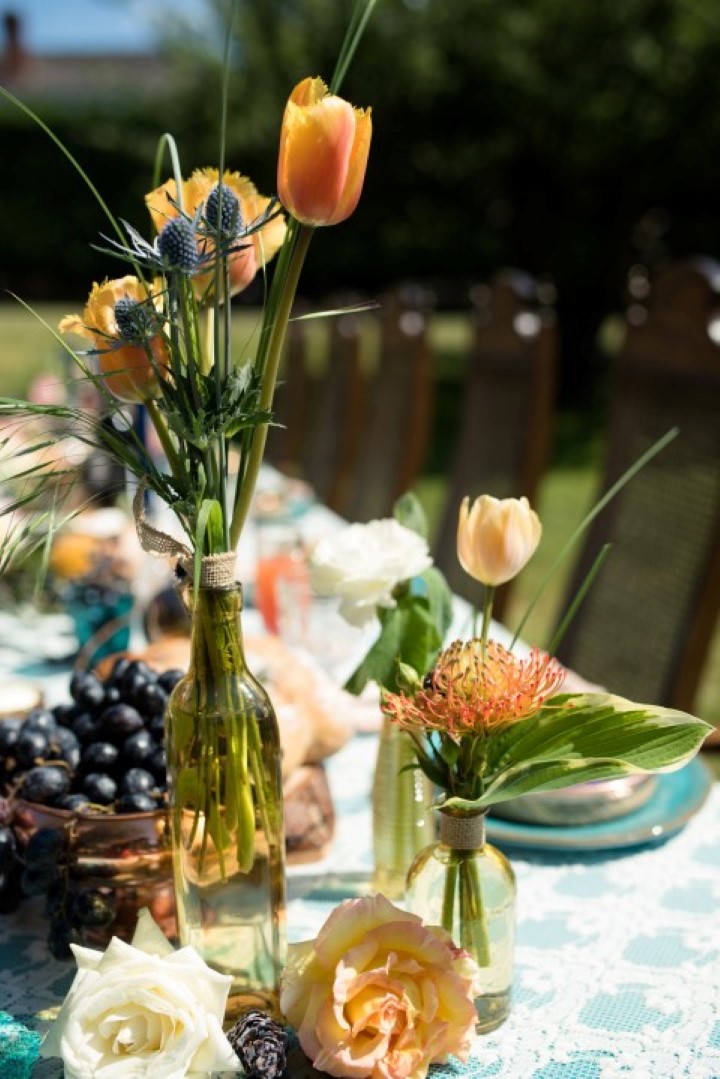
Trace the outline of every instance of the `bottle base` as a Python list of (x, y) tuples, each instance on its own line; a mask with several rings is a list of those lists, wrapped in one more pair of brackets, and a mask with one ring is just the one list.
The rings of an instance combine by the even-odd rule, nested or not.
[(504, 992), (495, 994), (484, 994), (475, 998), (475, 1003), (477, 1015), (476, 1034), (487, 1034), (501, 1026), (508, 1017), (510, 1010), (511, 993), (509, 989)]

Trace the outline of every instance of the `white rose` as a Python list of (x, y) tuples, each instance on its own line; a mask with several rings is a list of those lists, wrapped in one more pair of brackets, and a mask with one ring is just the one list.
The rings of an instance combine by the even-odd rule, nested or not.
[(42, 1057), (63, 1057), (66, 1079), (173, 1079), (239, 1068), (239, 1063), (222, 1031), (222, 1023), (232, 978), (212, 971), (192, 948), (173, 949), (146, 909), (141, 912), (132, 945), (113, 937), (104, 953), (72, 945), (79, 969), (58, 1016), (40, 1049)]
[(378, 607), (391, 608), (396, 605), (392, 592), (397, 585), (423, 572), (433, 564), (426, 541), (417, 533), (403, 526), (394, 519), (382, 519), (363, 524), (353, 524), (318, 542), (310, 558), (311, 584), (318, 595), (337, 595), (341, 597), (340, 613), (351, 624), (361, 626), (373, 617)]

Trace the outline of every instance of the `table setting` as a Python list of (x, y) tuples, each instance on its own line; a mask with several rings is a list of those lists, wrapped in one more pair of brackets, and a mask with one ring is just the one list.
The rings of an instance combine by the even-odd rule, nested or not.
[[(493, 619), (494, 591), (519, 575), (536, 552), (544, 527), (527, 499), (472, 492), (458, 505), (457, 558), (478, 591), (474, 606), (454, 597), (431, 556), (425, 512), (411, 491), (397, 499), (391, 517), (344, 523), (313, 502), (312, 493), (262, 466), (283, 348), (302, 268), (317, 229), (341, 225), (359, 205), (371, 143), (373, 114), (339, 95), (376, 0), (358, 0), (330, 81), (308, 75), (290, 91), (280, 123), (276, 196), (267, 197), (226, 162), (227, 80), (222, 81), (219, 165), (184, 171), (173, 135), (162, 135), (146, 206), (149, 238), (113, 214), (73, 155), (26, 105), (4, 92), (71, 161), (108, 221), (97, 250), (128, 272), (92, 285), (82, 314), (67, 314), (52, 332), (103, 406), (0, 399), (0, 420), (24, 430), (25, 443), (11, 443), (17, 470), (6, 484), (0, 569), (34, 554), (57, 588), (53, 611), (26, 601), (0, 618), (0, 955), (0, 1079), (92, 1079), (240, 1075), (253, 1079), (321, 1075), (366, 1079), (675, 1077), (720, 1075), (717, 831), (720, 801), (699, 752), (712, 727), (687, 711), (623, 698), (560, 665), (554, 649), (608, 553), (603, 550), (546, 650)], [(125, 476), (124, 510), (99, 522), (67, 484), (68, 459), (45, 451), (66, 436), (110, 458)], [(266, 284), (256, 340), (239, 354), (233, 341), (231, 299), (257, 279)], [(673, 435), (650, 447), (580, 523), (560, 559), (608, 501)], [(140, 408), (151, 434), (135, 422)]]

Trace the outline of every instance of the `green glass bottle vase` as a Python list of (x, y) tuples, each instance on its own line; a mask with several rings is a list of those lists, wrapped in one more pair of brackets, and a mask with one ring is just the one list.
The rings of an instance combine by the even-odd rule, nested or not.
[(224, 589), (199, 587), (193, 604), (191, 661), (187, 675), (176, 685), (168, 704), (166, 730), (174, 874), (179, 934), (183, 945), (192, 945), (210, 966), (233, 977), (227, 1012), (230, 1019), (253, 1007), (277, 1013), (280, 975), (285, 960), (286, 940), (285, 854), (279, 730), (276, 717), (266, 692), (246, 668), (241, 631), (242, 590), (237, 586)]
[(500, 1026), (509, 1015), (514, 947), (516, 885), (513, 870), (504, 855), (485, 840), (485, 813), (455, 814), (440, 810), (440, 840), (427, 847), (417, 856), (407, 875), (406, 907), (429, 924), (442, 925), (452, 936), (455, 944), (467, 950), (479, 965), (479, 975), (476, 989), (477, 1033), (486, 1033)]
[(372, 889), (391, 899), (400, 899), (404, 896), (407, 873), (416, 855), (435, 838), (434, 814), (430, 808), (432, 800), (432, 783), (417, 767), (413, 744), (410, 736), (384, 717), (378, 748), (372, 790), (372, 814), (374, 869), (372, 881)]

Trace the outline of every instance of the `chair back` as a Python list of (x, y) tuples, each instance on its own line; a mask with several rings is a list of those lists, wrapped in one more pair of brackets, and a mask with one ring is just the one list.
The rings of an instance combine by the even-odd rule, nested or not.
[(574, 596), (604, 542), (613, 548), (559, 648), (558, 657), (588, 679), (635, 700), (691, 709), (720, 606), (720, 347), (717, 343), (720, 269), (707, 261), (672, 265), (657, 276), (644, 309), (635, 304), (630, 308), (625, 340), (614, 369), (604, 485), (605, 490), (645, 451), (674, 425), (681, 429), (678, 437), (638, 473), (597, 518), (589, 531), (567, 598)]
[(376, 367), (367, 377), (363, 413), (351, 453), (347, 456), (343, 472), (336, 487), (333, 507), (350, 521), (364, 521), (390, 515), (394, 501), (414, 483), (423, 465), (431, 423), (432, 365), (429, 338), (429, 317), (432, 300), (426, 290), (415, 286), (402, 286), (384, 295), (381, 299), (378, 321), (379, 344)]
[(307, 324), (302, 321), (291, 321), (288, 325), (280, 371), (273, 404), (273, 425), (269, 428), (265, 457), (277, 468), (291, 476), (304, 476), (304, 455), (308, 432), (312, 425), (313, 401), (313, 383), (308, 362), (308, 347)]
[[(458, 512), (462, 497), (489, 494), (499, 498), (527, 496), (533, 503), (547, 460), (552, 428), (557, 357), (557, 334), (553, 310), (539, 302), (535, 281), (518, 271), (504, 271), (489, 285), (477, 286), (471, 293), (473, 304), (473, 338), (446, 501), (435, 549), (435, 559), (454, 591), (477, 603), (480, 587), (458, 566), (456, 546)], [(502, 617), (510, 589), (506, 586), (496, 591), (494, 610), (496, 617)]]

